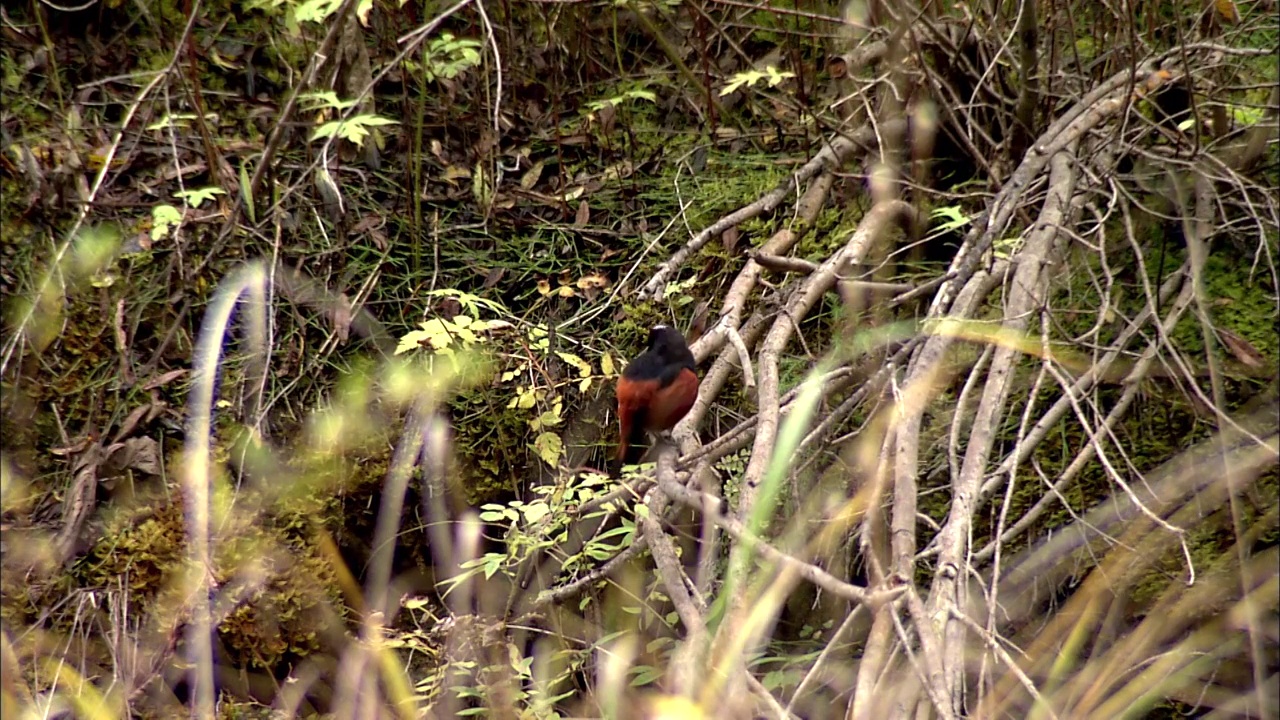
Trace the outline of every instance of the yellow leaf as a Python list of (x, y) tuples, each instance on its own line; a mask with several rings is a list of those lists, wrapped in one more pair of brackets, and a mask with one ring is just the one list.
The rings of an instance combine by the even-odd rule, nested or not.
[(604, 288), (609, 286), (610, 282), (608, 278), (601, 274), (597, 273), (585, 275), (578, 279), (576, 283), (577, 287), (581, 289), (596, 288)]
[(571, 365), (578, 370), (580, 377), (587, 377), (591, 375), (592, 370), (590, 364), (576, 355), (567, 352), (557, 351), (557, 355), (567, 364)]
[(469, 168), (453, 165), (448, 165), (445, 169), (442, 179), (448, 182), (456, 184), (458, 180), (471, 178), (472, 174)]
[(550, 432), (544, 432), (537, 437), (534, 444), (535, 449), (542, 460), (552, 467), (557, 467), (563, 451), (563, 443), (560, 437)]
[(523, 388), (517, 400), (517, 408), (522, 409), (531, 409), (536, 403), (537, 397), (533, 389), (529, 388)]

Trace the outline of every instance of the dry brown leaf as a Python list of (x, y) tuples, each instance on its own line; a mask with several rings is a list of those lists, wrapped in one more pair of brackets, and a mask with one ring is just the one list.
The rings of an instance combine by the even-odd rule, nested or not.
[(152, 437), (134, 437), (121, 442), (113, 444), (106, 450), (106, 458), (101, 464), (99, 474), (103, 478), (116, 476), (127, 470), (135, 470), (152, 475), (159, 475), (161, 471), (158, 443)]
[(734, 255), (740, 239), (740, 231), (736, 225), (728, 228), (721, 233), (721, 242), (726, 252), (730, 255)]
[(91, 436), (86, 435), (72, 442), (68, 445), (49, 449), (50, 454), (60, 457), (73, 454), (78, 454), (84, 452), (94, 440)]
[(451, 321), (462, 312), (462, 308), (460, 301), (452, 297), (445, 297), (439, 303), (437, 307), (439, 313), (442, 318), (447, 321)]
[(597, 113), (602, 135), (611, 135), (616, 125), (617, 109), (613, 104), (607, 104)]
[(520, 181), (520, 187), (525, 190), (531, 190), (537, 183), (540, 179), (546, 164), (542, 161), (538, 161), (523, 174)]
[(146, 382), (143, 386), (143, 391), (150, 391), (167, 385), (189, 373), (189, 369), (176, 369), (164, 373)]
[(361, 234), (368, 232), (385, 224), (385, 218), (379, 214), (375, 213), (368, 213), (361, 217), (361, 219), (352, 227), (351, 232), (354, 234)]
[(1252, 368), (1261, 368), (1267, 363), (1265, 356), (1254, 346), (1242, 337), (1231, 331), (1219, 328), (1217, 331), (1220, 339), (1233, 356), (1243, 364)]
[(333, 302), (329, 314), (332, 327), (340, 342), (344, 343), (347, 341), (354, 314), (349, 298), (344, 294), (340, 294)]
[(163, 403), (149, 402), (134, 409), (120, 425), (113, 439), (112, 443), (117, 443), (133, 434), (137, 428), (148, 423), (157, 417), (164, 409)]
[(574, 222), (575, 227), (584, 227), (589, 223), (590, 217), (590, 210), (588, 202), (582, 199), (579, 203)]
[(99, 443), (93, 443), (77, 458), (72, 485), (64, 495), (62, 519), (62, 525), (55, 541), (55, 551), (60, 563), (64, 563), (72, 558), (81, 528), (94, 509), (98, 480), (98, 471), (103, 459), (103, 446)]
[(711, 305), (709, 301), (701, 301), (695, 308), (687, 336), (687, 341), (691, 343), (699, 339), (705, 332), (709, 317)]
[(499, 284), (507, 272), (504, 268), (494, 268), (487, 273), (483, 285), (483, 289), (489, 289), (494, 287)]

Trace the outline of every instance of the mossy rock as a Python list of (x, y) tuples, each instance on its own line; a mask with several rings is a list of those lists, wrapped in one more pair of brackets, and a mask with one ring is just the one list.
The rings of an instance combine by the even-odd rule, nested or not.
[[(217, 564), (225, 576), (218, 580), (229, 585), (244, 582), (249, 596), (218, 625), (218, 633), (229, 655), (226, 660), (236, 667), (256, 667), (271, 670), (283, 663), (303, 658), (321, 649), (323, 630), (340, 617), (342, 607), (335, 568), (311, 543), (283, 542), (270, 530), (258, 529), (232, 540), (218, 551)], [(261, 584), (254, 588), (254, 578), (237, 577), (237, 570), (244, 568), (250, 576), (260, 573)]]
[(130, 509), (121, 509), (110, 513), (101, 531), (100, 538), (72, 568), (71, 575), (82, 588), (114, 588), (117, 579), (127, 579), (127, 589), (139, 600), (153, 599), (170, 575), (179, 569), (186, 553), (186, 532), (181, 504), (174, 499), (157, 498), (155, 505), (147, 506), (145, 501)]
[[(220, 597), (236, 598), (236, 606), (219, 622), (218, 633), (227, 654), (222, 660), (236, 668), (256, 667), (270, 671), (320, 650), (323, 631), (344, 613), (335, 567), (297, 527), (272, 515), (237, 512), (217, 522), (219, 532), (214, 549), (214, 579)], [(133, 508), (118, 511), (106, 520), (100, 539), (72, 569), (71, 576), (79, 587), (111, 589), (123, 578), (137, 608), (149, 616), (154, 627), (175, 629), (187, 591), (183, 583), (188, 571), (186, 533), (181, 493), (171, 490), (166, 497), (153, 497)], [(236, 502), (246, 508), (261, 507), (261, 498), (251, 491), (241, 491)]]

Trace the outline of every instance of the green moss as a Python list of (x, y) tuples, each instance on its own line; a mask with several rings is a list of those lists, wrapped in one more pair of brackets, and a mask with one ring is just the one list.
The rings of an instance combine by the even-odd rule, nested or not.
[(219, 624), (218, 633), (230, 655), (228, 659), (235, 667), (254, 666), (272, 670), (283, 661), (306, 657), (321, 648), (321, 632), (337, 615), (334, 610), (341, 607), (336, 575), (331, 563), (319, 554), (311, 544), (298, 542), (278, 544), (279, 538), (266, 530), (250, 530), (247, 534), (231, 539), (218, 549), (218, 566), (225, 569), (220, 581), (225, 586), (232, 586), (241, 579), (241, 571), (254, 568), (265, 572), (265, 582), (251, 591), (247, 601), (239, 605)]
[(1230, 508), (1224, 507), (1191, 526), (1184, 528), (1185, 551), (1181, 544), (1175, 544), (1135, 583), (1131, 596), (1136, 617), (1144, 617), (1147, 610), (1175, 583), (1185, 583), (1193, 569), (1198, 583), (1239, 583), (1239, 571), (1237, 542), (1246, 542), (1248, 554), (1253, 555), (1259, 547), (1274, 547), (1280, 539), (1280, 525), (1276, 511), (1280, 503), (1280, 473), (1274, 470), (1261, 477), (1250, 492), (1244, 493), (1234, 501), (1242, 535), (1237, 537)]
[(154, 597), (171, 575), (179, 571), (185, 557), (186, 535), (181, 505), (158, 497), (154, 505), (143, 503), (130, 510), (117, 511), (111, 514), (101, 532), (101, 539), (72, 567), (72, 574), (80, 588), (111, 588), (117, 580), (125, 580), (126, 588), (142, 599)]
[(527, 480), (525, 469), (531, 467), (535, 460), (528, 446), (532, 439), (528, 424), (530, 411), (506, 407), (506, 398), (496, 397), (492, 390), (475, 389), (464, 391), (450, 403), (455, 420), (456, 440), (458, 447), (468, 449), (459, 456), (460, 488), (468, 504), (474, 507), (497, 500), (505, 494), (513, 492)]
[[(242, 512), (221, 524), (214, 556), (214, 579), (223, 597), (238, 593), (238, 601), (218, 626), (219, 635), (229, 655), (226, 660), (236, 667), (276, 668), (281, 662), (304, 657), (320, 648), (320, 631), (343, 613), (334, 567), (297, 528), (298, 523), (279, 523), (274, 515), (258, 523)], [(162, 612), (161, 608), (181, 607), (183, 590), (176, 583), (186, 573), (186, 532), (179, 492), (150, 497), (132, 509), (114, 512), (103, 528), (102, 537), (72, 569), (70, 577), (79, 589), (114, 589), (123, 580), (133, 603), (149, 612)], [(262, 507), (263, 499), (256, 493), (242, 490), (238, 502), (247, 508)], [(152, 618), (162, 624), (176, 620), (176, 615)]]
[[(1214, 326), (1234, 333), (1249, 343), (1263, 355), (1267, 366), (1274, 367), (1280, 359), (1280, 337), (1276, 331), (1276, 288), (1272, 286), (1272, 275), (1257, 271), (1241, 257), (1230, 257), (1219, 253), (1210, 255), (1204, 266), (1204, 288)], [(1205, 352), (1199, 319), (1192, 313), (1187, 313), (1174, 328), (1171, 335), (1178, 347), (1192, 354)], [(1276, 244), (1273, 240), (1271, 251), (1273, 257), (1277, 252)]]

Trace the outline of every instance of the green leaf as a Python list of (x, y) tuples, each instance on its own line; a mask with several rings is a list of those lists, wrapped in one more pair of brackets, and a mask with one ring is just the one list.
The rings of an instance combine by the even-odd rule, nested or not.
[(939, 229), (947, 231), (955, 230), (963, 227), (969, 224), (973, 220), (965, 214), (959, 206), (946, 206), (931, 210), (931, 217), (938, 218), (947, 218), (947, 221), (942, 224)]
[(372, 114), (360, 114), (345, 120), (337, 120), (326, 123), (317, 128), (312, 138), (313, 141), (335, 135), (362, 147), (364, 139), (370, 135), (369, 128), (395, 124), (399, 124), (395, 121)]
[(357, 101), (351, 100), (341, 100), (334, 91), (318, 91), (300, 94), (299, 102), (303, 111), (308, 112), (326, 108), (342, 111), (354, 106)]
[(240, 166), (239, 179), (242, 201), (243, 201), (251, 224), (256, 224), (256, 210), (252, 193), (252, 186), (250, 174), (248, 172), (248, 160), (244, 160)]
[(744, 87), (752, 87), (761, 80), (766, 80), (768, 87), (775, 87), (788, 78), (795, 77), (794, 73), (787, 71), (779, 71), (775, 66), (767, 66), (763, 72), (754, 69), (732, 75), (729, 82), (718, 94), (722, 97), (728, 95)]
[[(449, 297), (455, 299), (471, 314), (478, 317), (480, 308), (486, 309), (497, 314), (509, 315), (509, 311), (502, 304), (473, 294), (458, 290), (446, 288), (422, 293), (426, 297)], [(537, 329), (533, 328), (531, 332)]]
[(492, 200), (492, 189), (487, 179), (487, 173), (483, 162), (477, 162), (472, 171), (472, 193), (477, 202), (483, 208), (488, 209)]
[(663, 672), (654, 666), (644, 665), (639, 665), (629, 668), (629, 672), (635, 673), (635, 677), (629, 683), (631, 687), (639, 687), (651, 684), (655, 682), (662, 677)]
[(457, 39), (450, 33), (442, 33), (440, 37), (428, 44), (424, 54), (425, 66), (424, 70), (428, 80), (440, 78), (450, 79), (455, 77), (465, 70), (478, 64), (480, 60), (479, 50), (482, 46), (479, 41), (472, 39)]
[(484, 575), (486, 580), (491, 578), (502, 566), (506, 560), (506, 556), (493, 553), (486, 555), (486, 562), (484, 566)]
[(1230, 105), (1230, 113), (1236, 124), (1242, 126), (1252, 126), (1261, 122), (1265, 116), (1264, 107), (1260, 106), (1256, 107)]
[(182, 221), (182, 213), (172, 205), (162, 204), (152, 208), (152, 227), (150, 234), (152, 241), (158, 241), (168, 236), (170, 230), (176, 228)]
[[(198, 117), (195, 113), (179, 113), (178, 114), (166, 115), (160, 120), (147, 126), (146, 129), (150, 131), (165, 129), (171, 127), (178, 128), (182, 128), (188, 125), (187, 121), (192, 120)], [(205, 113), (205, 119), (211, 121), (218, 117), (212, 113)]]
[(765, 77), (764, 73), (754, 70), (749, 70), (731, 76), (729, 83), (718, 93), (721, 97), (729, 95), (745, 86), (752, 86), (757, 82)]
[(597, 112), (611, 106), (617, 106), (629, 100), (642, 100), (656, 104), (657, 98), (656, 94), (652, 91), (642, 88), (635, 88), (622, 93), (616, 96), (601, 100), (592, 101), (587, 104), (588, 109), (592, 112)]
[(297, 7), (294, 14), (298, 22), (320, 22), (332, 15), (341, 5), (341, 0), (308, 0)]
[(545, 411), (536, 418), (530, 422), (531, 429), (536, 431), (556, 426), (561, 422), (561, 404), (557, 403), (553, 409)]
[(794, 73), (788, 72), (779, 72), (774, 66), (768, 66), (766, 69), (767, 80), (770, 87), (775, 87), (789, 77), (794, 77)]
[(209, 200), (218, 195), (223, 195), (227, 192), (220, 187), (212, 186), (198, 189), (186, 190), (175, 193), (175, 196), (185, 200), (190, 207), (194, 208), (198, 208), (205, 200)]
[(545, 502), (537, 501), (529, 504), (522, 509), (525, 521), (529, 523), (534, 523), (540, 520), (551, 512), (549, 505)]
[(412, 331), (401, 337), (395, 353), (400, 354), (416, 348), (424, 344), (429, 344), (432, 350), (443, 355), (452, 354), (454, 346), (460, 345), (465, 349), (486, 341), (478, 332), (482, 332), (509, 325), (504, 321), (477, 321), (469, 316), (460, 314), (449, 320), (442, 318), (433, 318), (420, 324), (420, 329)]
[(72, 258), (75, 272), (83, 277), (91, 277), (109, 270), (121, 245), (121, 236), (119, 230), (115, 225), (105, 224), (84, 227), (77, 233)]

